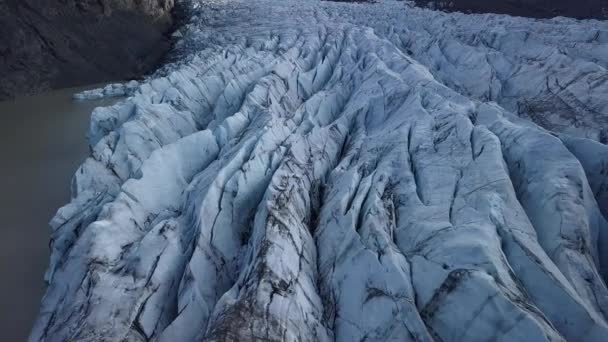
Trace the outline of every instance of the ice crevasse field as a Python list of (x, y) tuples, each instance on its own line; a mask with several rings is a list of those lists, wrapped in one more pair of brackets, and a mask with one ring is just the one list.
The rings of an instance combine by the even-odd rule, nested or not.
[(49, 283), (30, 341), (189, 341), (193, 340), (346, 341), (608, 341), (608, 98), (608, 22), (562, 18), (541, 20), (489, 14), (469, 15), (416, 8), (408, 2), (343, 3), (312, 0), (188, 1), (188, 20), (173, 36), (176, 42), (169, 62), (143, 81), (112, 85), (79, 94), (82, 99), (122, 94), (128, 97), (111, 106), (94, 110), (88, 135), (91, 153), (74, 176), (72, 200), (52, 218), (52, 254), (45, 280)]

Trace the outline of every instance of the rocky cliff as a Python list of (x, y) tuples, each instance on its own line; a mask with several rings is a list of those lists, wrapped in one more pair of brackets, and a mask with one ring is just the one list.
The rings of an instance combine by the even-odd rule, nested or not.
[(20, 94), (33, 93), (48, 89), (137, 77), (154, 67), (170, 45), (165, 35), (172, 23), (171, 14), (173, 0), (22, 0), (1, 0), (0, 5), (0, 72), (0, 100)]

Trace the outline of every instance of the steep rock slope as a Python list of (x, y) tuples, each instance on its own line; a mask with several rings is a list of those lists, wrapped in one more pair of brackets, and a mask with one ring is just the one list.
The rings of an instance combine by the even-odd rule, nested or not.
[(23, 94), (27, 94), (55, 88), (137, 77), (153, 68), (169, 47), (169, 41), (164, 35), (172, 24), (171, 12), (174, 0), (53, 0), (2, 0), (0, 4), (0, 41), (0, 73), (3, 77), (0, 83), (0, 100)]
[(434, 8), (451, 11), (462, 11), (476, 13), (497, 13), (521, 16), (541, 18), (550, 18), (558, 16), (565, 16), (583, 19), (595, 18), (602, 19), (608, 19), (608, 0), (582, 0), (578, 1), (564, 0), (456, 0), (414, 0), (417, 4)]
[[(389, 1), (372, 4), (351, 4), (311, 1), (215, 1), (192, 1), (192, 18), (179, 32), (173, 62), (142, 83), (113, 87), (131, 95), (115, 106), (94, 110), (89, 136), (92, 153), (75, 175), (72, 202), (59, 210), (53, 222), (51, 262), (46, 277), (49, 287), (30, 340), (233, 341), (260, 339), (275, 341), (373, 340), (452, 341), (604, 341), (608, 336), (608, 224), (606, 220), (606, 135), (608, 75), (608, 24), (595, 21), (557, 20), (540, 21), (493, 15), (444, 14)], [(104, 95), (94, 91), (81, 97)]]

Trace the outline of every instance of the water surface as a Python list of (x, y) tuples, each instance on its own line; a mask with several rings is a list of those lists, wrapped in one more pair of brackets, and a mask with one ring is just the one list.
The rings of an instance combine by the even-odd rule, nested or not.
[(73, 93), (93, 87), (80, 87), (60, 90), (0, 103), (0, 323), (0, 341), (25, 341), (34, 322), (45, 287), (43, 275), (48, 263), (49, 249), (48, 245), (50, 228), (47, 224), (58, 208), (69, 201), (71, 177), (89, 152), (85, 137), (91, 112), (97, 106), (108, 105), (115, 101), (110, 99), (74, 103), (71, 99)]

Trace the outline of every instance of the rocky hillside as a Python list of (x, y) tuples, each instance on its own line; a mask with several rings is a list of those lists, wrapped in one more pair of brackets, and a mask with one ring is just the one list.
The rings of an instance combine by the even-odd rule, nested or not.
[(496, 13), (539, 18), (551, 18), (557, 16), (564, 16), (578, 18), (593, 18), (604, 19), (608, 18), (608, 0), (579, 0), (575, 1), (571, 0), (438, 0), (414, 0), (417, 4), (450, 11), (460, 11), (470, 13)]
[(0, 100), (20, 94), (33, 93), (48, 89), (94, 83), (102, 81), (127, 79), (137, 77), (155, 66), (170, 44), (165, 34), (172, 25), (171, 12), (174, 0), (2, 0), (0, 6), (0, 73), (3, 77), (0, 83)]

